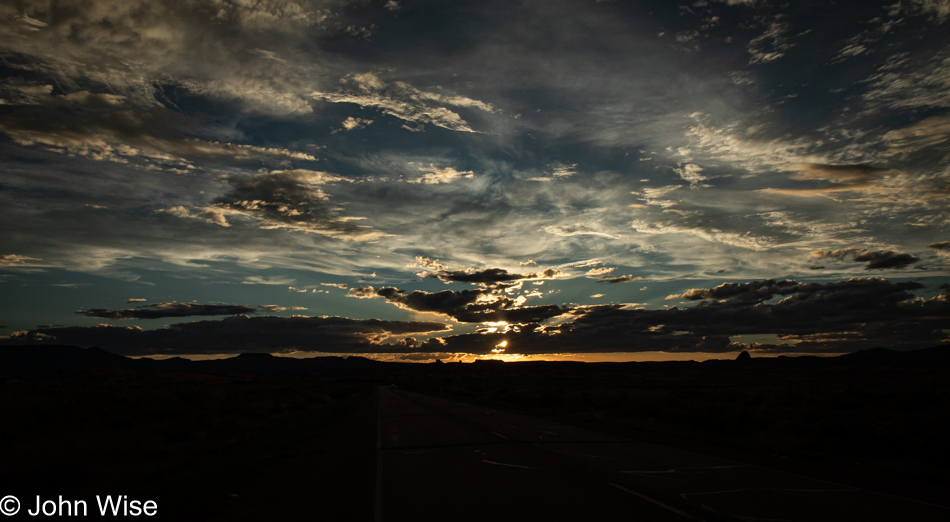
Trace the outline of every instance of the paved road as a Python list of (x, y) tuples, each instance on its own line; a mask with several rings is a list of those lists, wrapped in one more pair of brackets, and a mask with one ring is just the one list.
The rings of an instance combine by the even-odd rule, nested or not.
[(376, 520), (391, 522), (522, 520), (541, 521), (696, 521), (742, 520), (747, 521), (950, 521), (949, 509), (723, 459), (627, 439), (529, 417), (380, 386), (378, 393)]

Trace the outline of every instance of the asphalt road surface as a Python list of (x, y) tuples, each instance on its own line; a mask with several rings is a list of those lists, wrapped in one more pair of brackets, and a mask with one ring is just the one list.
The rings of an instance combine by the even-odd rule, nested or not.
[(375, 521), (546, 521), (821, 521), (950, 521), (950, 509), (769, 469), (555, 423), (549, 421), (380, 386), (378, 390), (378, 418)]

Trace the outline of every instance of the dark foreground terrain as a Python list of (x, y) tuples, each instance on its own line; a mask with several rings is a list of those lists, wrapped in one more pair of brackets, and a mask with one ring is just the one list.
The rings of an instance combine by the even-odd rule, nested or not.
[[(14, 519), (29, 519), (38, 494), (42, 500), (86, 500), (90, 519), (99, 519), (96, 495), (127, 495), (132, 499), (157, 501), (160, 520), (372, 520), (377, 516), (378, 454), (383, 438), (378, 386), (382, 385), (518, 413), (615, 436), (719, 457), (932, 503), (946, 503), (950, 457), (946, 442), (950, 433), (950, 350), (942, 348), (906, 353), (871, 351), (832, 359), (798, 358), (672, 363), (607, 364), (555, 363), (387, 364), (358, 358), (288, 361), (266, 356), (244, 356), (222, 361), (133, 361), (102, 352), (64, 347), (0, 347), (0, 445), (4, 459), (0, 471), (0, 496), (16, 495), (23, 509)], [(523, 496), (537, 495), (530, 480), (522, 485)], [(416, 501), (434, 505), (421, 490)]]

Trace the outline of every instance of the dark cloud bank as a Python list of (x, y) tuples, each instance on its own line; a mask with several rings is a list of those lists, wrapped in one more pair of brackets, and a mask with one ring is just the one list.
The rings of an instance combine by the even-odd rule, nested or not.
[(220, 320), (208, 320), (176, 324), (153, 330), (144, 330), (136, 326), (129, 327), (105, 325), (86, 327), (41, 328), (13, 335), (5, 344), (21, 344), (28, 343), (96, 346), (124, 355), (250, 353), (283, 353), (295, 351), (316, 352), (341, 352), (358, 353), (387, 351), (388, 345), (378, 344), (390, 336), (446, 331), (447, 327), (439, 322), (407, 322), (376, 320), (361, 320), (338, 317), (250, 317), (238, 315)]
[(918, 258), (910, 254), (890, 251), (891, 250), (875, 251), (859, 251), (853, 248), (828, 251), (819, 250), (812, 253), (812, 257), (818, 259), (832, 259), (838, 261), (846, 260), (849, 256), (855, 262), (861, 262), (866, 263), (865, 270), (879, 269), (877, 270), (904, 268), (918, 262)]
[(156, 303), (138, 307), (133, 309), (105, 309), (97, 308), (76, 312), (83, 316), (115, 320), (138, 319), (152, 319), (176, 317), (234, 315), (255, 313), (257, 308), (244, 305), (212, 304), (181, 303)]
[[(113, 326), (42, 328), (14, 334), (4, 344), (45, 343), (96, 346), (127, 355), (310, 351), (314, 352), (375, 353), (448, 352), (484, 354), (497, 350), (500, 343), (506, 341), (505, 352), (526, 354), (653, 351), (714, 353), (748, 349), (779, 353), (790, 352), (840, 353), (874, 347), (919, 348), (947, 342), (946, 324), (950, 324), (950, 300), (946, 293), (925, 300), (913, 294), (924, 286), (914, 281), (892, 282), (878, 277), (825, 283), (805, 283), (789, 280), (769, 280), (724, 284), (713, 288), (695, 289), (670, 297), (699, 303), (689, 307), (646, 310), (614, 305), (569, 307), (553, 305), (518, 307), (487, 289), (409, 293), (392, 287), (351, 289), (351, 296), (383, 298), (395, 305), (414, 310), (444, 314), (463, 322), (507, 321), (514, 327), (503, 333), (473, 333), (430, 339), (421, 343), (409, 335), (447, 333), (449, 326), (439, 322), (410, 322), (352, 319), (337, 317), (250, 317), (239, 315), (224, 319), (175, 324), (158, 330)], [(735, 343), (731, 336), (772, 335), (792, 345)], [(543, 325), (545, 319), (564, 314), (569, 319), (560, 325)], [(478, 298), (487, 294), (496, 301), (480, 303)]]
[(571, 309), (556, 305), (546, 305), (526, 307), (516, 305), (517, 301), (507, 296), (499, 288), (455, 291), (448, 290), (432, 293), (418, 290), (409, 292), (392, 287), (385, 287), (377, 290), (372, 287), (350, 289), (348, 296), (360, 298), (382, 297), (388, 302), (399, 307), (415, 311), (435, 313), (447, 316), (464, 323), (501, 322), (520, 323), (532, 321), (539, 322), (559, 315)]
[(439, 279), (447, 283), (462, 282), (477, 285), (481, 288), (466, 290), (445, 290), (437, 292), (429, 292), (417, 290), (410, 292), (393, 287), (385, 287), (378, 289), (371, 287), (351, 288), (347, 295), (351, 297), (366, 299), (379, 297), (400, 308), (443, 315), (463, 323), (507, 322), (512, 323), (540, 322), (570, 311), (569, 307), (556, 305), (524, 306), (516, 299), (508, 295), (506, 291), (518, 287), (521, 281), (556, 278), (561, 272), (551, 268), (538, 273), (512, 274), (503, 269), (491, 268), (480, 270), (473, 269), (452, 271), (441, 268), (432, 273), (425, 273), (425, 277)]
[(452, 271), (442, 269), (425, 276), (427, 277), (437, 278), (445, 282), (463, 282), (477, 284), (490, 284), (522, 280), (531, 280), (548, 279), (553, 278), (559, 275), (560, 271), (553, 269), (547, 269), (539, 273), (517, 274), (510, 273), (506, 270), (498, 268), (487, 268), (489, 269), (477, 270), (472, 269)]

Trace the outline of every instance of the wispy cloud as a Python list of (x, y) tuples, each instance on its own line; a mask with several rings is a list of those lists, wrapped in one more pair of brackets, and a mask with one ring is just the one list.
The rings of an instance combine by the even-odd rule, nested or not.
[(791, 176), (792, 179), (806, 181), (825, 181), (823, 185), (817, 187), (801, 188), (772, 188), (764, 189), (765, 192), (797, 196), (819, 196), (842, 192), (883, 192), (887, 190), (884, 183), (888, 178), (899, 176), (904, 173), (896, 169), (880, 168), (867, 165), (835, 165), (813, 164), (792, 164), (785, 168), (796, 173)]
[(901, 155), (940, 145), (950, 140), (950, 117), (944, 116), (932, 116), (904, 128), (889, 131), (882, 137), (889, 146), (888, 155)]
[[(144, 109), (131, 105), (122, 97), (105, 94), (93, 94), (83, 91), (66, 95), (46, 95), (38, 102), (46, 112), (45, 117), (37, 118), (36, 109), (32, 107), (28, 112), (18, 108), (0, 120), (0, 133), (5, 134), (18, 144), (101, 161), (174, 169), (185, 172), (196, 167), (192, 162), (209, 161), (235, 164), (263, 161), (295, 161), (311, 162), (317, 159), (310, 154), (279, 147), (263, 147), (255, 145), (213, 141), (183, 136), (190, 122), (165, 109), (156, 107)], [(70, 107), (92, 112), (63, 111), (62, 107)]]
[(14, 254), (5, 254), (0, 256), (0, 266), (14, 266), (29, 265), (36, 261), (41, 261), (40, 259)]
[(770, 249), (773, 243), (772, 238), (759, 236), (751, 232), (736, 232), (726, 231), (716, 228), (710, 228), (699, 226), (690, 226), (673, 222), (653, 223), (638, 219), (633, 221), (632, 228), (640, 233), (653, 235), (674, 234), (687, 234), (710, 242), (719, 243), (754, 251), (761, 251)]
[(333, 1), (313, 2), (298, 0), (268, 0), (251, 4), (201, 1), (186, 5), (162, 1), (139, 5), (85, 1), (65, 9), (38, 1), (21, 2), (0, 7), (5, 47), (30, 59), (19, 68), (53, 75), (61, 85), (72, 87), (90, 81), (104, 86), (143, 105), (159, 105), (162, 94), (159, 87), (169, 84), (224, 100), (238, 100), (250, 110), (279, 115), (309, 113), (311, 109), (306, 97), (319, 77), (296, 45), (311, 35), (335, 32), (331, 22), (337, 15)]
[(466, 171), (460, 172), (451, 167), (437, 167), (430, 165), (418, 167), (419, 171), (425, 174), (421, 177), (409, 180), (409, 183), (436, 184), (449, 183), (459, 179), (470, 179), (474, 178), (474, 171)]
[(446, 106), (476, 109), (487, 112), (493, 112), (493, 107), (489, 104), (463, 96), (421, 90), (403, 81), (386, 82), (373, 72), (349, 74), (340, 79), (342, 87), (339, 91), (329, 92), (315, 91), (311, 94), (314, 98), (334, 103), (350, 103), (361, 107), (380, 110), (384, 114), (389, 115), (412, 124), (429, 124), (455, 131), (466, 132), (476, 132), (460, 115)]
[(749, 60), (749, 64), (762, 64), (772, 62), (784, 56), (791, 46), (785, 35), (788, 31), (788, 25), (779, 21), (773, 21), (768, 26), (764, 32), (751, 40), (747, 49), (751, 56)]

